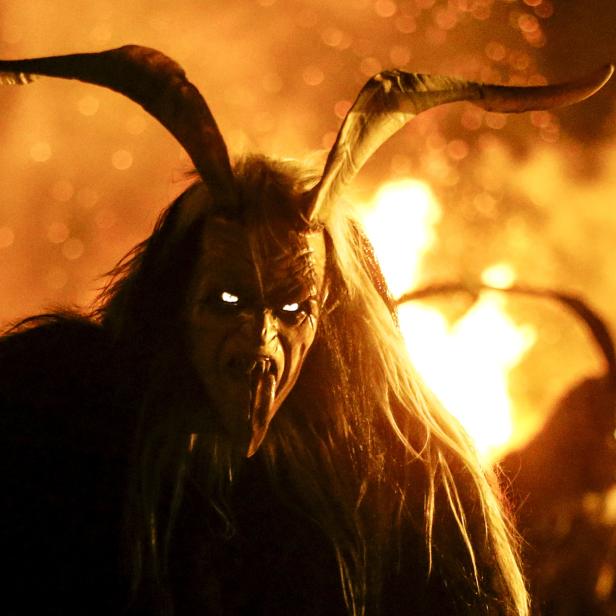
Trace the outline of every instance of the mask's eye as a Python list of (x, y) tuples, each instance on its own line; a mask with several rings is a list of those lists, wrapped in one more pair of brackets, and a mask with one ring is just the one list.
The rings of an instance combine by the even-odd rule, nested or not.
[(240, 299), (237, 295), (233, 295), (233, 293), (229, 293), (228, 291), (223, 291), (220, 295), (220, 299), (226, 304), (235, 304), (239, 303)]
[(210, 293), (204, 294), (203, 298), (199, 301), (199, 310), (209, 313), (213, 313), (227, 317), (238, 314), (242, 308), (243, 302), (239, 295), (229, 291), (219, 289), (213, 289)]
[(220, 296), (221, 301), (225, 304), (230, 305), (237, 305), (239, 302), (239, 297), (229, 292), (225, 291), (223, 291)]
[(303, 322), (312, 311), (310, 299), (300, 302), (290, 302), (282, 305), (277, 311), (277, 316), (284, 322), (289, 325), (297, 325)]

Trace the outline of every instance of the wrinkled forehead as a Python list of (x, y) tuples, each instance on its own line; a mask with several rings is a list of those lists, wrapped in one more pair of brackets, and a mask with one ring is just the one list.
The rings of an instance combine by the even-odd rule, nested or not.
[(205, 222), (202, 238), (202, 251), (198, 271), (198, 277), (216, 277), (223, 284), (225, 280), (234, 285), (257, 287), (261, 293), (269, 293), (286, 288), (290, 289), (300, 287), (314, 295), (321, 291), (325, 276), (326, 249), (323, 231), (296, 231), (283, 222), (270, 222), (265, 226), (247, 225), (214, 216)]

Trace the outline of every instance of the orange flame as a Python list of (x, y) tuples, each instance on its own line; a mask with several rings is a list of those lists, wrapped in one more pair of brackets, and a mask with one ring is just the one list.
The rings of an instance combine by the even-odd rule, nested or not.
[[(506, 447), (513, 434), (512, 403), (508, 393), (508, 375), (535, 342), (535, 330), (528, 326), (518, 327), (506, 313), (504, 297), (496, 293), (485, 293), (463, 317), (451, 325), (437, 309), (416, 303), (401, 306), (399, 312), (401, 330), (406, 341), (411, 359), (421, 377), (451, 413), (458, 418), (473, 439), (480, 454), (486, 462), (496, 459)], [(411, 179), (384, 185), (368, 205), (363, 221), (391, 290), (395, 296), (415, 287), (420, 277), (423, 257), (437, 240), (436, 225), (440, 219), (442, 210), (429, 186), (422, 182)], [(484, 270), (482, 281), (498, 286), (505, 286), (515, 281), (515, 273), (506, 263), (500, 263)]]

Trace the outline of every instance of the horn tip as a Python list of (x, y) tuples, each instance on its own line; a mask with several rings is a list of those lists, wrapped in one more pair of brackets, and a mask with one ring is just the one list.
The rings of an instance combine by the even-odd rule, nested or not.
[(595, 74), (591, 76), (589, 80), (594, 78), (595, 82), (596, 88), (593, 93), (599, 90), (609, 81), (612, 76), (614, 72), (615, 68), (613, 63), (607, 63), (596, 70)]

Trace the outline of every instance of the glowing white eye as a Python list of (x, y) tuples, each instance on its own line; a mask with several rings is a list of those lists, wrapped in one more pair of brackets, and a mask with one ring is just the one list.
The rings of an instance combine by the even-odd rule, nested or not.
[(231, 304), (237, 304), (239, 301), (239, 297), (235, 295), (225, 291), (223, 291), (221, 295), (221, 298), (224, 303)]
[(299, 308), (299, 304), (297, 302), (293, 302), (295, 303), (285, 304), (282, 308), (282, 310), (286, 312), (297, 312)]

